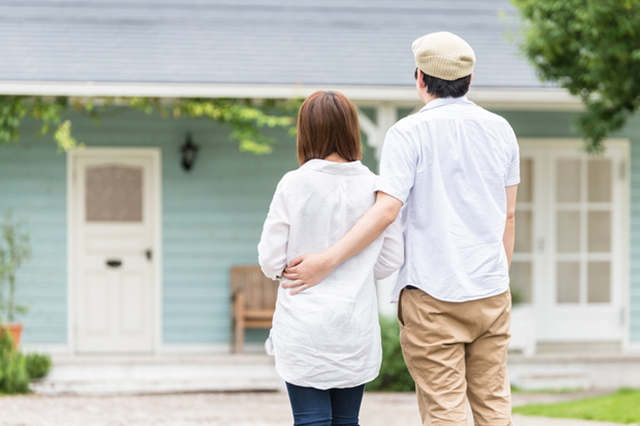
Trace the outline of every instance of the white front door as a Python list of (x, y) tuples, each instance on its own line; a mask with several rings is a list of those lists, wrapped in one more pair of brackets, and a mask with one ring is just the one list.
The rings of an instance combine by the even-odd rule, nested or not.
[(590, 343), (594, 342), (619, 344), (623, 338), (623, 292), (625, 281), (624, 211), (626, 204), (624, 197), (627, 180), (625, 161), (626, 148), (624, 144), (609, 144), (604, 156), (589, 156), (579, 151), (579, 145), (559, 142), (555, 144), (521, 144), (521, 168), (522, 182), (519, 189), (516, 219), (516, 247), (511, 270), (512, 286), (522, 293), (525, 301), (534, 305), (536, 314), (536, 335), (538, 342), (561, 343)]
[(157, 158), (155, 150), (86, 149), (75, 153), (72, 158), (73, 178), (74, 274), (75, 316), (74, 320), (75, 350), (80, 353), (149, 353), (153, 350), (155, 293), (154, 288), (154, 231), (157, 218), (155, 194)]

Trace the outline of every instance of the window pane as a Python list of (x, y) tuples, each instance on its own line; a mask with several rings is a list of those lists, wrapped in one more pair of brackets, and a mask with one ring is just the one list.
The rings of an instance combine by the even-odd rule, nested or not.
[(588, 252), (611, 252), (611, 213), (608, 211), (590, 211), (588, 214)]
[(580, 252), (580, 212), (576, 211), (559, 211), (557, 214), (557, 252), (562, 253), (576, 253)]
[(515, 246), (514, 251), (521, 253), (529, 253), (533, 251), (533, 230), (532, 211), (516, 211)]
[(581, 192), (580, 177), (581, 161), (577, 159), (565, 160), (558, 160), (556, 164), (556, 187), (557, 191), (556, 198), (557, 202), (579, 202), (581, 198), (580, 193)]
[(532, 289), (531, 285), (532, 279), (532, 261), (513, 261), (510, 270), (510, 284), (514, 301), (521, 299), (520, 301), (524, 303), (531, 303), (532, 299)]
[(518, 201), (525, 202), (533, 202), (533, 159), (529, 158), (521, 158), (520, 163), (520, 173), (521, 181), (518, 187)]
[(115, 166), (101, 166), (86, 168), (86, 221), (111, 221), (138, 222), (142, 221), (142, 168)]
[(608, 159), (594, 159), (588, 161), (588, 202), (611, 202), (611, 169), (612, 161)]
[(610, 303), (610, 286), (611, 282), (610, 275), (610, 262), (606, 261), (588, 262), (588, 303)]
[(580, 299), (580, 262), (557, 262), (557, 303), (563, 304), (574, 303), (579, 303)]

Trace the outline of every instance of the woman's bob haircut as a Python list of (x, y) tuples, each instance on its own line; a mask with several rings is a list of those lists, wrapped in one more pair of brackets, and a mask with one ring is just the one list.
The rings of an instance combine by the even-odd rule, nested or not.
[(349, 162), (361, 160), (361, 150), (360, 133), (356, 109), (346, 96), (338, 92), (326, 91), (316, 91), (303, 102), (300, 108), (297, 125), (297, 152), (300, 165), (312, 159), (324, 159), (334, 152)]

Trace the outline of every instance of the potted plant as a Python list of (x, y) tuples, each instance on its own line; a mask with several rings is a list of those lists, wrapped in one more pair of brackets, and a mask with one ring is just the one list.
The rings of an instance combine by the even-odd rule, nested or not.
[(25, 220), (14, 221), (10, 210), (5, 213), (0, 226), (0, 321), (3, 325), (0, 332), (4, 333), (8, 330), (13, 339), (14, 345), (17, 349), (20, 342), (22, 331), (22, 324), (15, 321), (16, 314), (23, 314), (27, 313), (27, 307), (15, 304), (16, 280), (16, 274), (19, 267), (30, 259), (31, 254), (30, 237), (28, 232), (24, 231)]

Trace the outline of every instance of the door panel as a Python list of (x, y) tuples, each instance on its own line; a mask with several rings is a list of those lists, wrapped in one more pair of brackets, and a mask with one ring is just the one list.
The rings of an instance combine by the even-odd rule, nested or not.
[(81, 321), (85, 322), (87, 331), (92, 334), (97, 335), (107, 335), (110, 321), (108, 306), (105, 302), (108, 298), (109, 292), (110, 278), (108, 273), (101, 271), (97, 272), (90, 272), (85, 275), (84, 281), (85, 285), (84, 298), (82, 298), (83, 311), (84, 315), (82, 316)]
[(88, 150), (77, 155), (74, 161), (75, 175), (74, 208), (76, 220), (74, 224), (76, 271), (75, 287), (77, 298), (75, 331), (77, 351), (83, 353), (150, 353), (153, 348), (153, 318), (154, 304), (153, 272), (152, 261), (146, 257), (146, 251), (152, 248), (154, 239), (154, 204), (153, 158), (147, 154), (130, 155), (127, 151), (109, 151), (101, 150), (98, 154)]
[(128, 273), (123, 273), (120, 283), (121, 288), (119, 292), (121, 297), (120, 304), (124, 313), (121, 317), (121, 332), (126, 335), (136, 335), (144, 333), (145, 319), (144, 311), (139, 308), (145, 305), (145, 295), (148, 291), (145, 275), (138, 272), (130, 272)]

